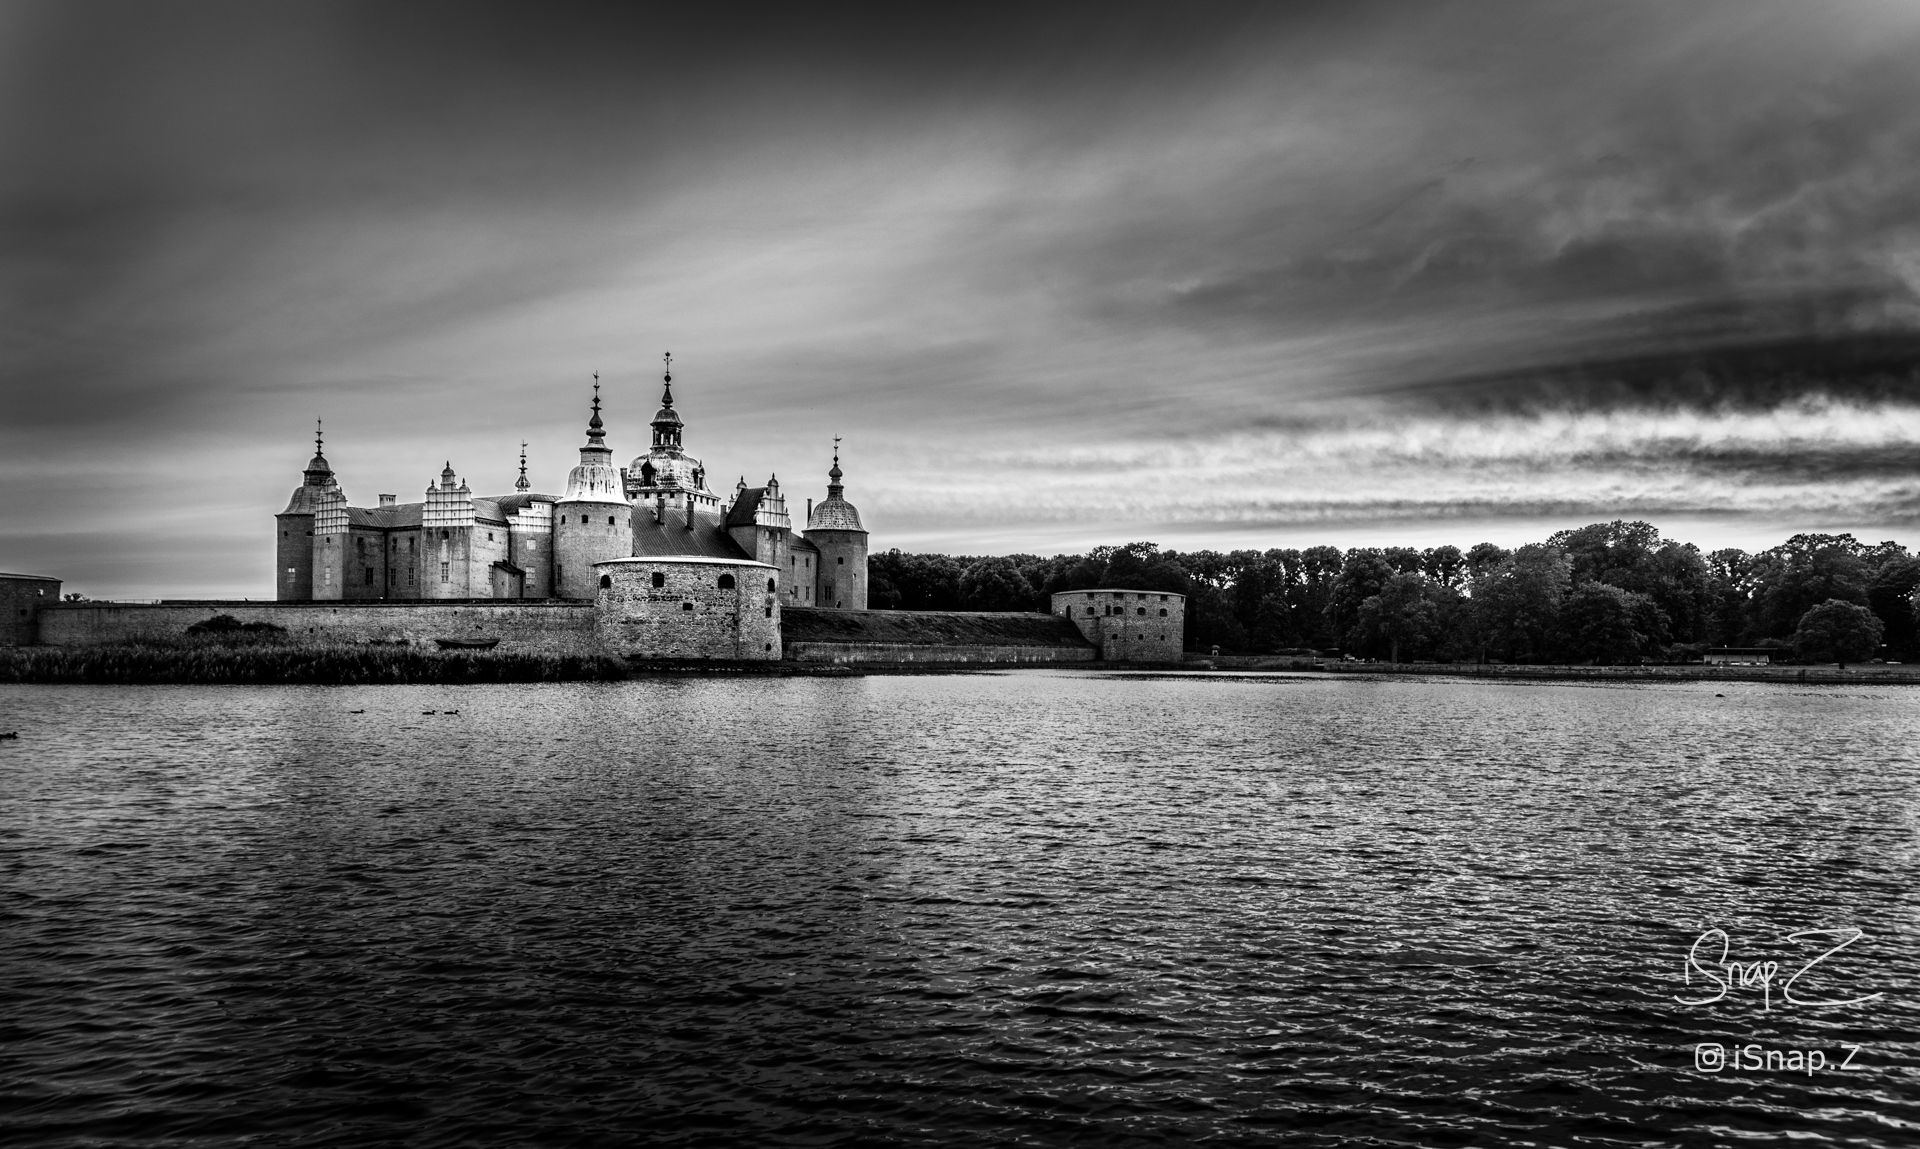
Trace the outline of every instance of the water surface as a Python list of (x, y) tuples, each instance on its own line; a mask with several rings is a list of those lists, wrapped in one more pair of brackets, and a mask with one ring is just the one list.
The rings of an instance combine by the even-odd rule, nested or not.
[[(1920, 1137), (1915, 873), (1920, 856), (1920, 689), (1716, 683), (1574, 684), (1020, 671), (966, 676), (764, 679), (666, 678), (599, 685), (332, 688), (0, 687), (0, 827), (0, 1128), (27, 1144), (1259, 1145), (1736, 1144), (1793, 1134), (1822, 1143), (1904, 1147)], [(1779, 962), (1770, 990), (1717, 990), (1683, 963), (1696, 937), (1718, 927), (1738, 960)], [(1885, 995), (1847, 1008), (1786, 1003), (1779, 984), (1825, 947), (1787, 933), (1824, 926), (1865, 933), (1794, 986), (1803, 1001)], [(1697, 1045), (1775, 1052), (1774, 1067), (1696, 1070)], [(1789, 1071), (1784, 1054), (1813, 1049), (1832, 1064)]]

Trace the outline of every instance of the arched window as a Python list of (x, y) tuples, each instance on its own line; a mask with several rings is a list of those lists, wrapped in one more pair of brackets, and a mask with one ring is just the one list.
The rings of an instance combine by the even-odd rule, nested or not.
[(718, 589), (727, 590), (734, 589), (736, 584), (734, 575), (728, 573), (724, 573), (719, 576), (717, 581)]
[(1136, 612), (1138, 616), (1144, 616), (1148, 613), (1145, 607), (1139, 607)]
[(1168, 617), (1168, 610), (1165, 608), (1160, 608), (1159, 613), (1159, 617)]
[(776, 591), (776, 580), (770, 577), (767, 581), (767, 586), (766, 588), (769, 593)]
[(612, 585), (610, 575), (602, 574), (599, 579), (599, 585), (601, 589), (610, 589)]
[(665, 576), (663, 572), (654, 572), (651, 577), (651, 585), (656, 588), (664, 587), (665, 581)]

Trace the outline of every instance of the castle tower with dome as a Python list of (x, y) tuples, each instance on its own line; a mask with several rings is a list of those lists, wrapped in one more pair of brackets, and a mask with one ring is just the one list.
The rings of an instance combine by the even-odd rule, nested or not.
[(810, 506), (805, 539), (818, 553), (818, 606), (830, 609), (866, 609), (868, 576), (867, 570), (868, 536), (862, 525), (857, 509), (844, 498), (843, 473), (839, 464), (839, 440), (836, 436), (832, 466), (829, 472), (828, 497), (816, 506)]
[(861, 611), (867, 606), (867, 535), (858, 512), (845, 498), (836, 437), (826, 500), (809, 502), (804, 529), (797, 532), (777, 475), (751, 488), (743, 475), (725, 501), (708, 486), (706, 464), (685, 449), (685, 422), (675, 406), (669, 355), (659, 408), (651, 419), (652, 445), (625, 467), (617, 467), (607, 436), (596, 375), (585, 444), (560, 496), (536, 492), (528, 478), (524, 443), (512, 493), (477, 497), (448, 460), (416, 504), (381, 494), (375, 507), (350, 506), (316, 432), (315, 453), (276, 524), (276, 598), (280, 601), (379, 601), (568, 600), (605, 606), (595, 630), (611, 648), (642, 657), (779, 657), (779, 610), (791, 606)]

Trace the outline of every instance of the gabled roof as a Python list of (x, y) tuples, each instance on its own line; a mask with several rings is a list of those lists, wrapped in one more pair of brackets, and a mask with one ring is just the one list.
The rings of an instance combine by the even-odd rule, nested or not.
[(735, 501), (726, 514), (724, 525), (728, 527), (756, 525), (755, 518), (766, 487), (747, 488), (738, 494)]
[(367, 508), (349, 506), (346, 510), (350, 526), (379, 529), (417, 529), (421, 526), (423, 503), (410, 503), (384, 507)]

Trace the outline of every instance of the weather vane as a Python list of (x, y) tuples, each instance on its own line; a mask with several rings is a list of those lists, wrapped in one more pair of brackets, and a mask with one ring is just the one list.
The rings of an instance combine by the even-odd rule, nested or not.
[(671, 382), (671, 355), (670, 351), (663, 354), (663, 360), (665, 364), (665, 381)]

